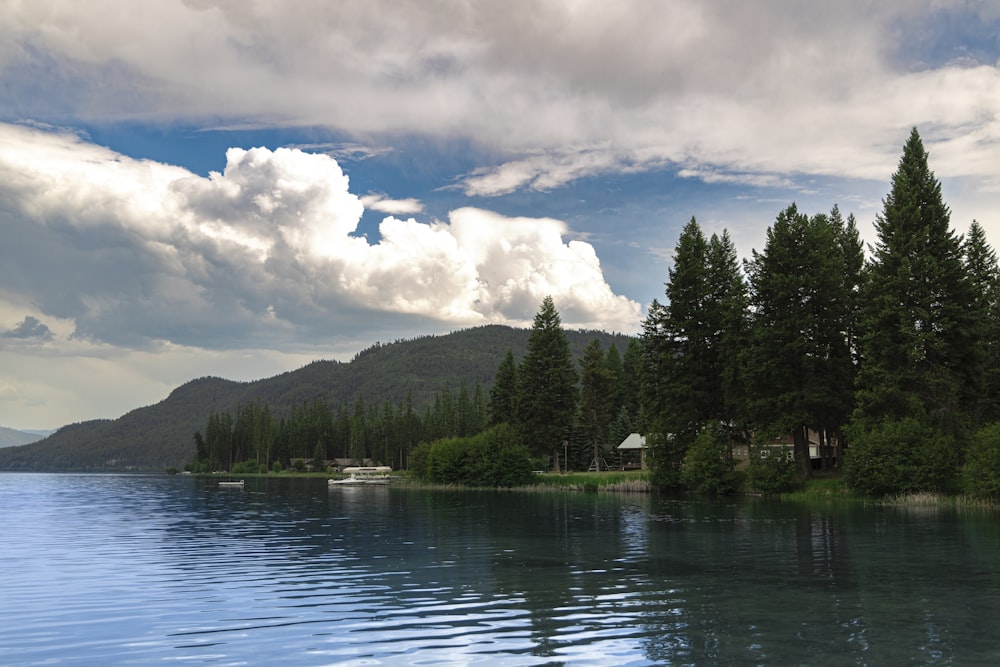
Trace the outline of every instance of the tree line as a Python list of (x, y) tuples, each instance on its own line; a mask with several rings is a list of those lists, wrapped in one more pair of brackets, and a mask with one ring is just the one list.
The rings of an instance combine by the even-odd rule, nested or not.
[[(463, 381), (456, 391), (447, 384), (435, 394), (432, 402), (422, 411), (415, 410), (411, 397), (400, 403), (366, 404), (362, 396), (352, 406), (334, 405), (322, 399), (294, 405), (287, 414), (278, 415), (260, 401), (239, 406), (235, 412), (221, 411), (210, 414), (204, 429), (194, 432), (195, 454), (187, 469), (197, 472), (224, 470), (238, 473), (286, 469), (290, 467), (324, 469), (331, 460), (368, 461), (414, 470), (433, 481), (466, 483), (490, 479), (510, 485), (526, 471), (549, 468), (586, 469), (592, 465), (600, 469), (616, 464), (608, 439), (619, 442), (638, 426), (641, 351), (638, 339), (630, 339), (623, 356), (612, 341), (606, 351), (597, 336), (585, 347), (579, 375), (575, 368), (568, 340), (552, 298), (544, 299), (529, 337), (527, 350), (520, 365), (510, 348), (497, 369), (495, 383), (486, 393), (478, 383), (470, 391)], [(496, 460), (509, 468), (511, 457), (506, 444), (515, 437), (516, 451), (526, 459), (516, 474), (470, 462), (466, 464), (442, 463), (439, 457), (466, 458), (466, 450), (492, 451)], [(502, 445), (501, 457), (495, 450)]]
[(340, 459), (358, 462), (371, 460), (404, 469), (411, 449), (419, 442), (448, 437), (465, 437), (481, 432), (487, 419), (487, 409), (483, 390), (478, 383), (471, 392), (463, 381), (456, 392), (447, 385), (436, 394), (434, 401), (421, 412), (415, 410), (411, 396), (399, 403), (366, 404), (364, 398), (359, 396), (352, 406), (334, 406), (320, 397), (303, 404), (293, 404), (288, 414), (276, 415), (268, 405), (257, 402), (240, 405), (234, 413), (223, 411), (210, 414), (204, 429), (194, 432), (195, 454), (187, 469), (197, 472), (224, 470), (238, 472), (253, 472), (284, 469), (291, 467), (325, 469), (328, 461)]
[[(791, 204), (767, 230), (764, 248), (740, 265), (727, 232), (707, 239), (693, 218), (680, 235), (666, 286), (666, 304), (652, 303), (641, 334), (644, 356), (643, 399), (659, 482), (665, 486), (693, 485), (689, 470), (715, 457), (724, 460), (713, 472), (721, 490), (732, 480), (732, 447), (762, 447), (784, 435), (790, 435), (797, 477), (808, 477), (814, 468), (843, 468), (848, 482), (858, 492), (874, 495), (965, 490), (976, 495), (992, 495), (1000, 440), (995, 435), (1000, 414), (1000, 280), (995, 253), (975, 220), (964, 237), (956, 233), (916, 128), (905, 145), (882, 211), (874, 222), (878, 239), (867, 258), (853, 216), (843, 217), (836, 205), (829, 213), (806, 215)], [(810, 435), (820, 458), (810, 457)]]

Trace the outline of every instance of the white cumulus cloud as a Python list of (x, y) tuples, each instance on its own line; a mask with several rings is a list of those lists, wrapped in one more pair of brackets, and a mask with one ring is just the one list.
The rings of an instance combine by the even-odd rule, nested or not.
[(566, 325), (635, 331), (641, 316), (639, 304), (614, 293), (605, 279), (592, 245), (566, 239), (570, 231), (564, 223), (551, 219), (511, 218), (469, 207), (452, 212), (447, 222), (388, 217), (381, 222), (378, 243), (354, 236), (365, 205), (350, 189), (347, 177), (332, 157), (289, 149), (229, 149), (225, 170), (203, 177), (177, 167), (125, 157), (72, 136), (0, 124), (0, 218), (5, 231), (0, 286), (38, 308), (39, 313), (74, 322), (73, 337), (138, 348), (164, 342), (206, 348), (258, 347), (311, 344), (367, 331), (376, 340), (379, 327), (402, 330), (413, 317), (441, 328), (492, 323), (527, 324), (545, 295), (553, 295)]

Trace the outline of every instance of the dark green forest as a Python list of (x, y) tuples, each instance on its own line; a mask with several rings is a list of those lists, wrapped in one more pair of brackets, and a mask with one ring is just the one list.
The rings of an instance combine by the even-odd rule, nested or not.
[[(844, 217), (835, 205), (828, 213), (805, 214), (793, 204), (780, 212), (767, 231), (764, 248), (739, 264), (727, 233), (706, 239), (694, 218), (682, 231), (666, 286), (666, 303), (653, 302), (642, 329), (644, 432), (651, 434), (658, 484), (722, 492), (734, 488), (735, 451), (749, 452), (748, 482), (759, 490), (785, 487), (818, 471), (841, 470), (855, 492), (876, 496), (920, 492), (943, 493), (961, 492), (996, 498), (998, 447), (996, 422), (1000, 417), (1000, 280), (995, 253), (975, 220), (964, 237), (956, 233), (917, 129), (912, 130), (875, 223), (876, 243), (866, 254), (853, 216)], [(774, 456), (765, 466), (758, 455), (777, 441), (790, 441), (790, 470), (782, 471)]]

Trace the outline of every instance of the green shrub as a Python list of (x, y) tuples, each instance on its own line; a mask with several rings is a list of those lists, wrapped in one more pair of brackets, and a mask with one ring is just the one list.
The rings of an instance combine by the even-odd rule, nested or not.
[[(766, 495), (775, 495), (796, 490), (801, 484), (795, 462), (791, 457), (785, 456), (783, 452), (770, 452), (768, 457), (751, 456), (746, 479), (747, 488), (754, 492)], [(756, 454), (761, 450), (755, 446), (751, 451)]]
[(683, 464), (688, 450), (693, 443), (686, 438), (679, 435), (664, 435), (655, 431), (646, 436), (650, 446), (649, 453), (649, 462), (651, 474), (651, 483), (659, 489), (676, 490), (683, 486), (682, 476)]
[(407, 470), (414, 478), (430, 482), (429, 464), (428, 464), (431, 446), (430, 443), (424, 442), (419, 443), (410, 450), (407, 460)]
[(911, 416), (903, 419), (886, 421), (870, 427), (852, 425), (849, 431), (849, 446), (845, 458), (845, 477), (852, 490), (865, 495), (878, 496), (926, 492), (948, 492), (953, 491), (958, 469), (958, 450), (955, 438)]
[(409, 469), (416, 478), (435, 483), (485, 487), (508, 487), (526, 484), (532, 482), (532, 468), (528, 451), (521, 443), (514, 429), (508, 425), (502, 424), (470, 438), (448, 438), (418, 445), (410, 452)]
[(466, 473), (468, 450), (467, 439), (453, 437), (438, 440), (432, 443), (428, 463), (430, 481), (442, 484), (462, 484)]
[(964, 491), (975, 498), (996, 500), (1000, 500), (1000, 422), (984, 427), (974, 434), (967, 452), (966, 462), (962, 470), (962, 480)]
[(680, 481), (690, 489), (700, 494), (715, 495), (724, 495), (734, 492), (738, 485), (738, 477), (735, 473), (728, 434), (715, 425), (707, 425), (700, 432), (684, 457), (680, 473)]
[(283, 467), (281, 461), (277, 459), (272, 462), (271, 471), (275, 473), (279, 473), (283, 471)]
[(470, 439), (470, 450), (467, 465), (467, 477), (465, 483), (473, 486), (510, 487), (528, 484), (532, 479), (532, 472), (530, 454), (517, 435), (515, 429), (506, 424), (500, 424)]
[(230, 471), (231, 474), (256, 474), (259, 470), (259, 466), (257, 462), (253, 460), (239, 462), (233, 465)]

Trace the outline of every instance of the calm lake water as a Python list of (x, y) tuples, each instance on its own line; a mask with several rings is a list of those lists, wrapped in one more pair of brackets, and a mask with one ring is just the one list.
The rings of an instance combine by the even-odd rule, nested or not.
[(148, 665), (153, 664), (270, 665), (630, 665), (665, 664), (810, 665), (1000, 665), (1000, 516), (985, 513), (850, 506), (819, 508), (748, 499), (714, 502), (682, 501), (647, 495), (427, 491), (402, 488), (327, 488), (322, 479), (249, 479), (245, 489), (226, 489), (211, 480), (190, 477), (0, 474), (0, 665)]

